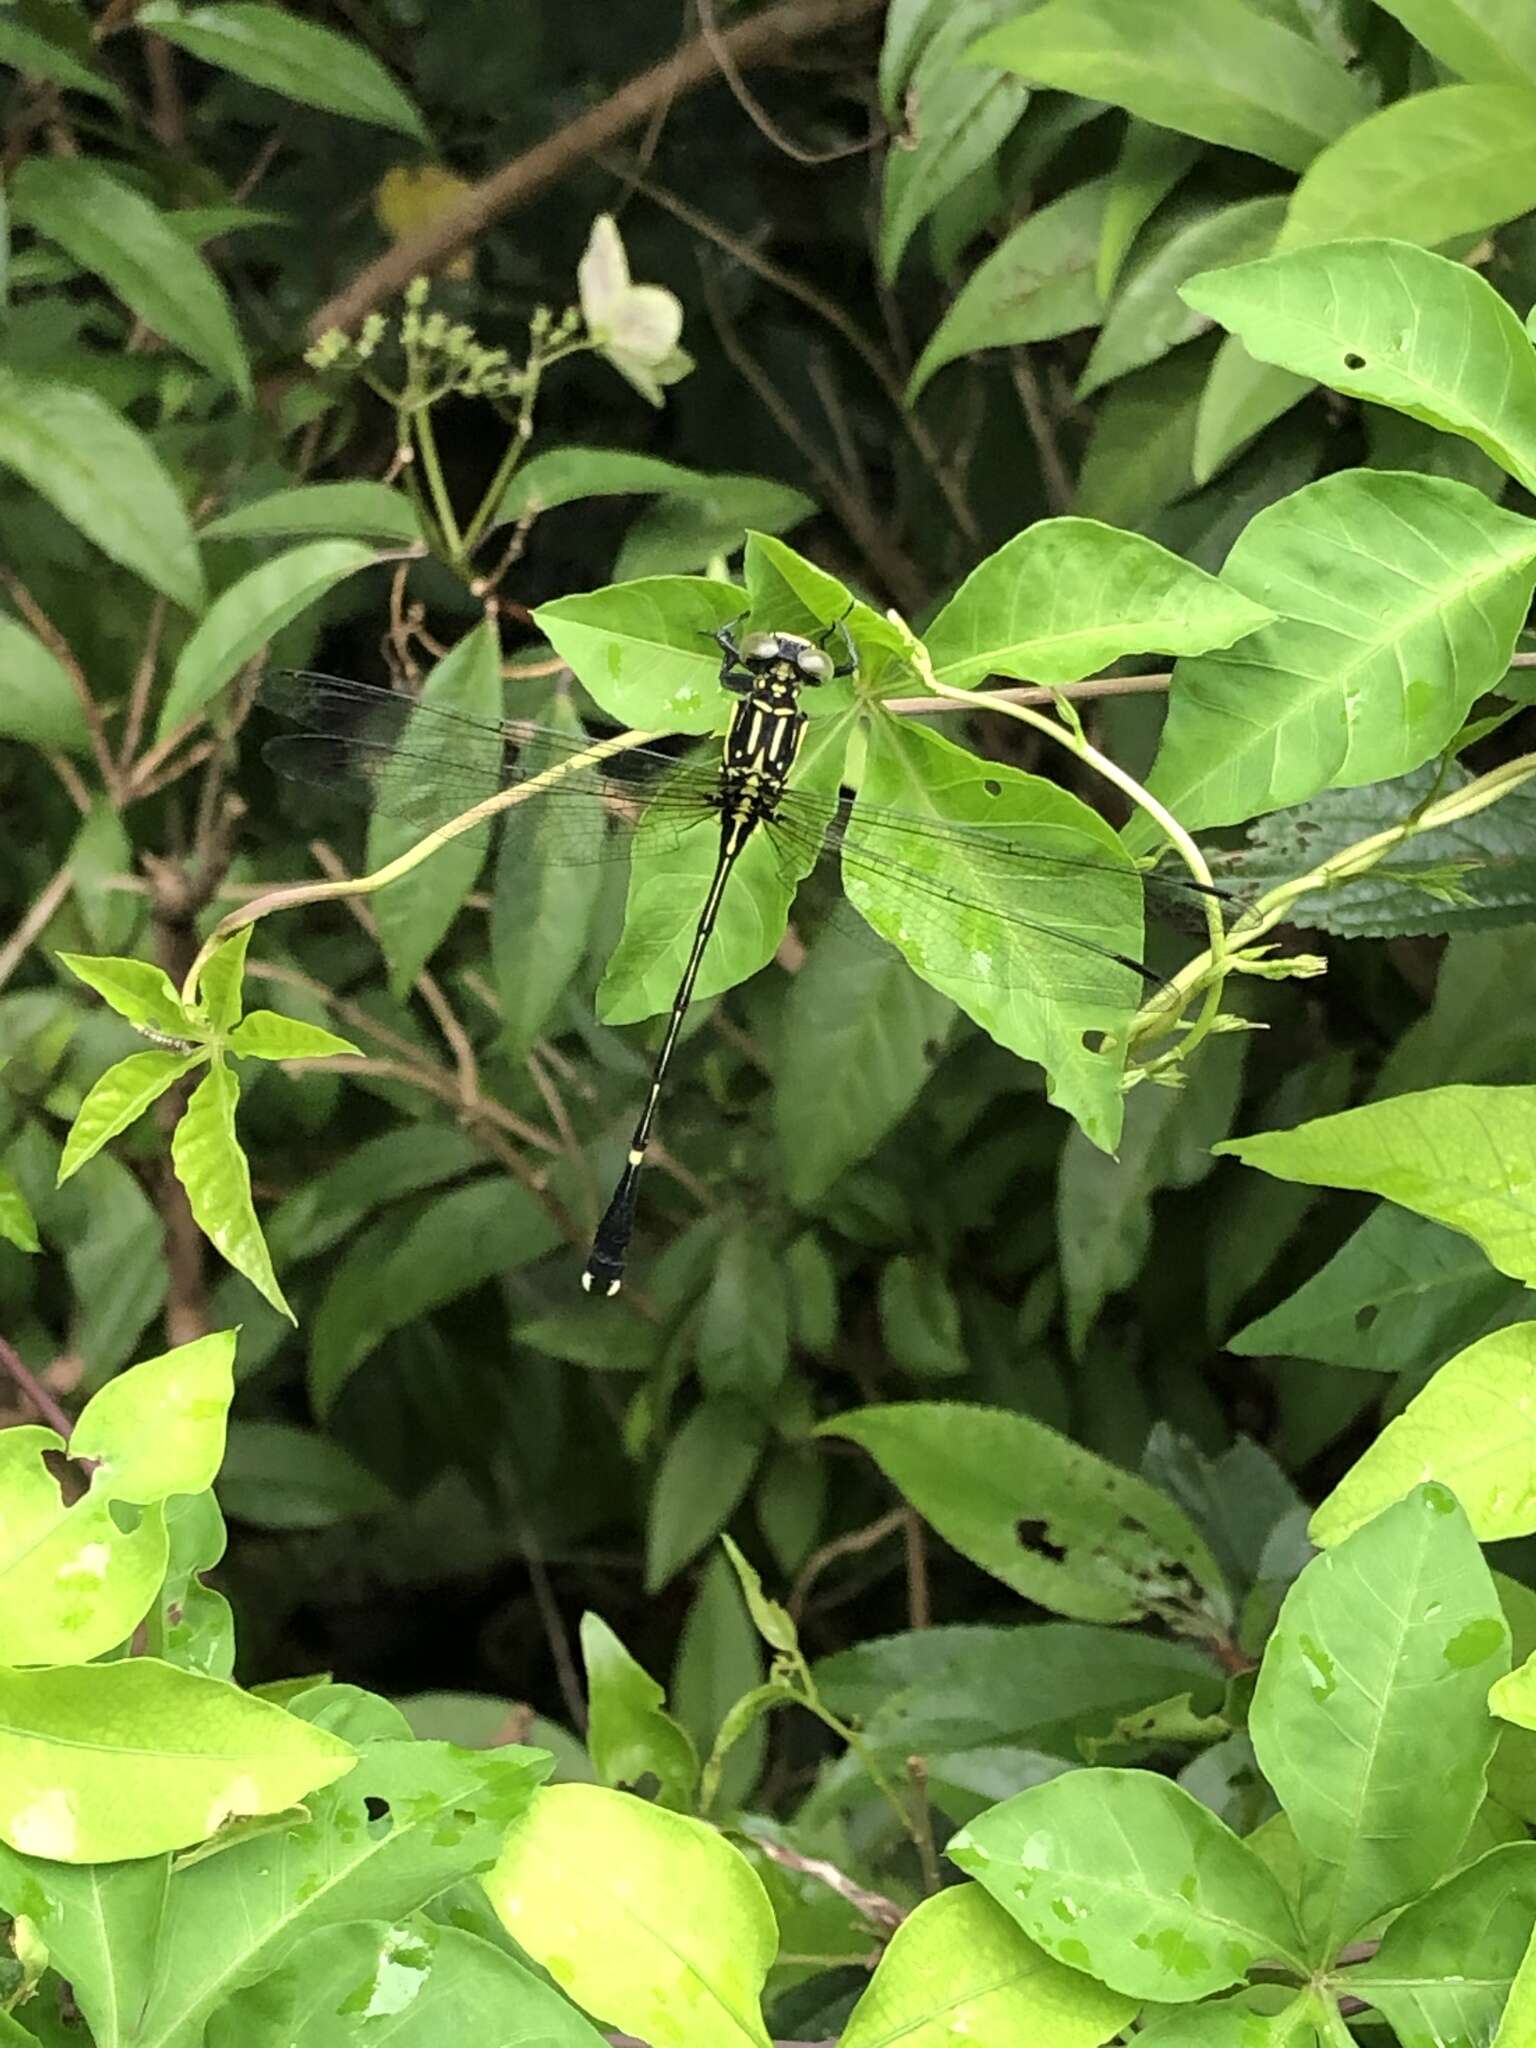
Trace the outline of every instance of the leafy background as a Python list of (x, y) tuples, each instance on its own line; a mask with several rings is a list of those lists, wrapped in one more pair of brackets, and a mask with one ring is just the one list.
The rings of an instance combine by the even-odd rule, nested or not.
[[(327, 1671), (407, 1700), (419, 1729), (458, 1736), (581, 1721), (600, 1614), (706, 1752), (728, 1705), (765, 1675), (764, 1652), (714, 1537), (728, 1528), (790, 1602), (835, 1711), (873, 1717), (880, 1754), (925, 1750), (952, 1823), (1083, 1753), (1169, 1762), (1229, 1817), (1263, 1802), (1208, 1657), (1107, 1625), (1161, 1610), (1145, 1585), (1110, 1599), (986, 1506), (1043, 1422), (1198, 1510), (1244, 1611), (1209, 1618), (1233, 1668), (1250, 1660), (1304, 1555), (1304, 1518), (1440, 1363), (1519, 1318), (1522, 1287), (1436, 1219), (1251, 1170), (1211, 1146), (1433, 1085), (1532, 1083), (1531, 861), (1513, 804), (1435, 857), (1492, 856), (1495, 887), (1318, 899), (1287, 942), (1327, 958), (1326, 978), (1243, 990), (1257, 1033), (1211, 1043), (1182, 1092), (1138, 1090), (1117, 1164), (1047, 1107), (1038, 1081), (902, 968), (816, 933), (691, 1024), (648, 1188), (640, 1280), (652, 1311), (596, 1312), (573, 1295), (582, 1236), (627, 1138), (650, 1038), (593, 1017), (622, 902), (600, 869), (540, 867), (535, 823), (483, 869), (429, 870), (361, 920), (342, 908), (265, 921), (250, 956), (251, 997), (364, 1046), (367, 1070), (248, 1075), (240, 1129), (297, 1334), (197, 1239), (150, 1118), (55, 1193), (64, 1133), (95, 1077), (142, 1042), (67, 975), (58, 954), (131, 953), (183, 971), (201, 929), (249, 893), (383, 858), (355, 817), (272, 780), (213, 692), (260, 649), (379, 680), (393, 581), (357, 511), (279, 533), (246, 510), (291, 485), (379, 478), (394, 451), (387, 409), (302, 367), (306, 326), (393, 238), (422, 233), (459, 188), (562, 133), (693, 28), (586, 0), (296, 10), (376, 59), (318, 74), (278, 37), (261, 78), (174, 10), (22, 0), (0, 12), (9, 264), (0, 352), (1, 726), (0, 1159), (36, 1212), (43, 1256), (0, 1242), (0, 1332), (72, 1404), (143, 1352), (239, 1322), (235, 1413), (219, 1485), (245, 1682)], [(677, 294), (695, 367), (656, 410), (596, 358), (551, 375), (513, 513), (544, 503), (506, 580), (505, 703), (558, 721), (572, 712), (529, 610), (623, 576), (704, 570), (759, 526), (920, 623), (982, 557), (1039, 518), (1070, 511), (1142, 531), (1212, 572), (1256, 513), (1338, 470), (1417, 471), (1532, 510), (1479, 445), (1247, 354), (1240, 305), (1180, 296), (1194, 274), (1345, 235), (1392, 238), (1469, 261), (1522, 320), (1536, 295), (1536, 38), (1515, 0), (1182, 0), (1166, 46), (1146, 40), (1136, 0), (897, 2), (789, 19), (737, 96), (707, 64), (632, 130), (579, 150), (444, 264), (433, 301), (515, 356), (533, 307), (566, 305), (594, 216), (616, 215), (634, 276)], [(1268, 818), (1250, 848), (1235, 812), (1210, 812), (1238, 875), (1276, 876), (1402, 812), (1428, 785), (1379, 779)], [(812, 1719), (778, 1715), (731, 1752), (729, 1797), (794, 1810), (827, 1746)], [(208, 721), (137, 774), (98, 775), (72, 660), (122, 737), (147, 646), (160, 664), (146, 750), (206, 704)], [(1105, 751), (1144, 772), (1164, 717), (1159, 684), (1085, 706)], [(438, 410), (443, 466), (466, 503), (489, 479), (484, 409), (468, 398)], [(272, 581), (244, 639), (200, 643), (190, 613), (263, 563)], [(408, 580), (440, 645), (480, 616), (471, 594), (430, 562)], [(1019, 1594), (1059, 1618), (1037, 1697), (1018, 1671)], [(148, 486), (122, 423), (148, 439), (205, 537), (198, 550)], [(907, 1445), (816, 1425), (864, 1405), (911, 1402)], [(1468, 762), (1485, 769), (1531, 742), (1518, 692)], [(1030, 736), (968, 720), (983, 752), (1045, 767)], [(861, 1856), (901, 1856), (871, 1802), (852, 1801)], [(1521, 1583), (1536, 1567), (1523, 1534), (1494, 1556)], [(1149, 940), (1160, 969), (1190, 943), (1166, 929)], [(1068, 777), (1118, 825), (1114, 794)], [(1126, 1722), (1182, 1695), (1186, 1716)]]

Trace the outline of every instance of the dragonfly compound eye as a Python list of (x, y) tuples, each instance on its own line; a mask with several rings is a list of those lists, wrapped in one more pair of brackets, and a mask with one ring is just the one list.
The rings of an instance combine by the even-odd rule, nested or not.
[(801, 674), (810, 681), (820, 683), (830, 680), (833, 674), (834, 664), (828, 653), (813, 646), (797, 651), (795, 658), (797, 666)]
[(741, 657), (747, 662), (765, 662), (777, 658), (779, 651), (778, 635), (756, 632), (745, 635), (740, 644)]

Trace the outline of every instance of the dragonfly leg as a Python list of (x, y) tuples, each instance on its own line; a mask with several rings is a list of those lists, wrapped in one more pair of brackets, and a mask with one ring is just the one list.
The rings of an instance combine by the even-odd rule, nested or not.
[(818, 639), (818, 644), (824, 648), (834, 632), (840, 634), (847, 657), (846, 661), (835, 666), (832, 673), (835, 678), (843, 678), (855, 673), (858, 665), (856, 648), (846, 625), (846, 619), (852, 608), (852, 599), (849, 605), (838, 619), (832, 623)]
[(746, 665), (740, 649), (732, 636), (734, 627), (741, 622), (739, 618), (715, 630), (710, 635), (719, 645), (722, 651), (722, 661), (719, 677), (720, 686), (733, 694), (744, 695), (751, 687), (755, 677)]

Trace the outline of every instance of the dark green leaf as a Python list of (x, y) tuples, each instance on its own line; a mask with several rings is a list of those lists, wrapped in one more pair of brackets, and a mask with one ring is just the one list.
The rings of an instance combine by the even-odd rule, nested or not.
[(1149, 36), (1142, 0), (1049, 0), (1049, 4), (988, 34), (970, 53), (974, 61), (1009, 66), (1029, 80), (1123, 105), (1149, 122), (1267, 158), (1290, 169), (1302, 170), (1319, 149), (1371, 111), (1360, 86), (1312, 42), (1246, 8), (1235, 14), (1229, 0), (1185, 0), (1158, 22), (1159, 34)]
[(5, 688), (0, 694), (0, 736), (82, 755), (90, 752), (89, 734), (80, 697), (68, 672), (54, 655), (26, 627), (8, 615), (0, 614), (0, 665), (5, 677)]
[(231, 1424), (226, 1458), (217, 1483), (219, 1499), (230, 1518), (276, 1530), (315, 1530), (358, 1516), (380, 1513), (393, 1503), (389, 1491), (335, 1441), (312, 1431), (277, 1422), (237, 1421)]
[(348, 482), (303, 485), (269, 494), (219, 516), (201, 529), (200, 539), (237, 539), (298, 536), (341, 536), (409, 545), (421, 539), (418, 519), (410, 500), (402, 492), (363, 478)]
[(752, 1410), (736, 1400), (718, 1398), (702, 1401), (671, 1436), (657, 1472), (648, 1512), (646, 1586), (652, 1593), (664, 1585), (721, 1530), (743, 1497), (761, 1452), (764, 1429)]
[(697, 1372), (702, 1383), (713, 1395), (737, 1395), (758, 1405), (766, 1402), (780, 1384), (788, 1365), (789, 1328), (785, 1270), (780, 1254), (758, 1226), (746, 1222), (726, 1235), (718, 1252), (714, 1273), (704, 1300), (696, 1338)]
[(151, 201), (85, 158), (34, 156), (18, 167), (11, 191), (16, 217), (66, 250), (80, 265), (100, 276), (146, 326), (250, 398), (251, 371), (229, 301), (215, 274)]
[(15, 471), (99, 549), (192, 612), (199, 610), (205, 598), (202, 570), (191, 528), (178, 492), (148, 440), (91, 391), (4, 367), (0, 372), (0, 466)]
[(420, 113), (373, 54), (352, 39), (257, 0), (222, 0), (220, 4), (183, 9), (171, 0), (156, 0), (138, 12), (137, 20), (197, 58), (291, 99), (396, 131), (422, 143), (429, 140)]

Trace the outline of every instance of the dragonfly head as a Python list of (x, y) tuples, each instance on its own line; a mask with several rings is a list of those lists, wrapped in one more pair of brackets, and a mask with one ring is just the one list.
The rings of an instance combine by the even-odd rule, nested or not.
[(798, 685), (819, 685), (831, 679), (835, 664), (825, 651), (801, 636), (783, 631), (747, 634), (741, 644), (741, 658), (746, 665), (761, 673), (776, 673), (780, 680)]

